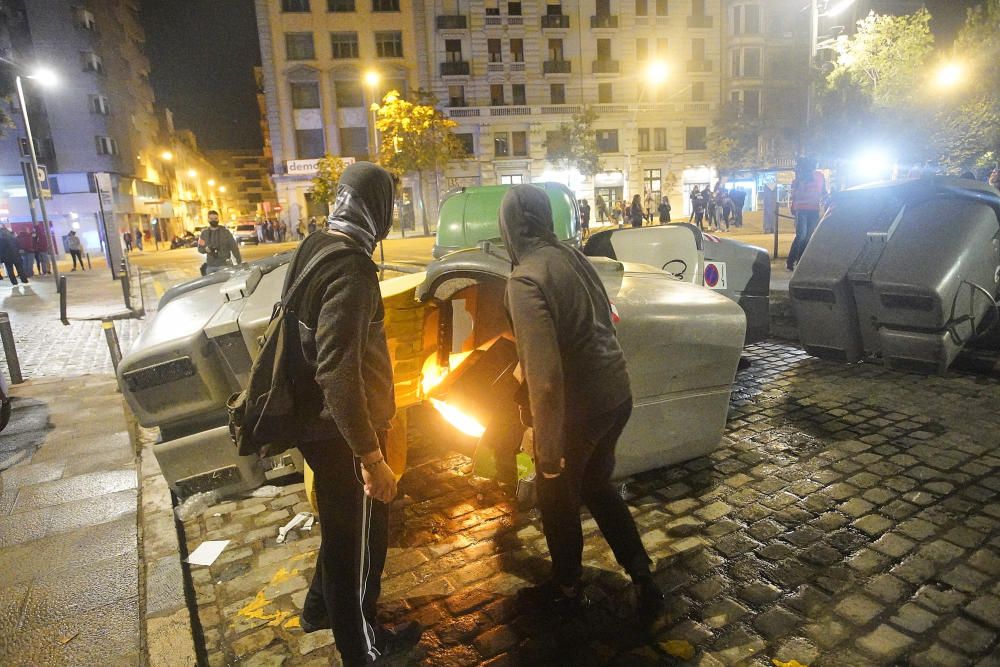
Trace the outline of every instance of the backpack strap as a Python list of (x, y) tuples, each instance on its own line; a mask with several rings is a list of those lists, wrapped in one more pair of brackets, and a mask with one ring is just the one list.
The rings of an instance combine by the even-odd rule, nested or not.
[(352, 251), (355, 249), (346, 243), (338, 241), (327, 245), (319, 250), (310, 260), (305, 266), (302, 271), (287, 290), (281, 300), (282, 307), (287, 307), (293, 297), (299, 290), (313, 271), (326, 259), (335, 254)]

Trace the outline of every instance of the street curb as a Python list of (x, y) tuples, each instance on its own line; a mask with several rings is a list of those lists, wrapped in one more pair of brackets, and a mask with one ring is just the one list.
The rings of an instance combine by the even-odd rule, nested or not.
[(140, 486), (139, 495), (138, 522), (141, 611), (141, 641), (146, 665), (153, 667), (187, 667), (198, 664), (191, 618), (187, 602), (180, 545), (173, 509), (171, 493), (153, 454), (153, 445), (156, 441), (155, 432), (141, 427), (127, 406), (123, 406), (138, 454)]

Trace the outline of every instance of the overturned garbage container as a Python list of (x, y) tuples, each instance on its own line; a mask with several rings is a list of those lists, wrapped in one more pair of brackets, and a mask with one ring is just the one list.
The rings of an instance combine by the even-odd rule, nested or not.
[(886, 183), (854, 188), (837, 194), (831, 207), (814, 234), (790, 281), (790, 296), (802, 344), (811, 355), (852, 363), (867, 358), (880, 358), (889, 368), (943, 374), (962, 350), (998, 325), (997, 297), (1000, 280), (1000, 192), (976, 181), (948, 178), (935, 178)]

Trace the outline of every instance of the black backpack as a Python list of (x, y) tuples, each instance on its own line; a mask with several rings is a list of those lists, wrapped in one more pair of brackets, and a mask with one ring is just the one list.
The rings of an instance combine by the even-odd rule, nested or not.
[(248, 383), (244, 391), (231, 395), (227, 402), (230, 434), (240, 455), (274, 456), (298, 445), (299, 439), (298, 422), (296, 418), (295, 385), (299, 379), (312, 378), (315, 371), (304, 357), (298, 318), (291, 306), (293, 298), (307, 282), (308, 278), (323, 261), (335, 255), (362, 251), (346, 242), (335, 242), (322, 247), (306, 265), (290, 287), (286, 278), (283, 297), (275, 306), (270, 320), (261, 339), (259, 352), (251, 367)]

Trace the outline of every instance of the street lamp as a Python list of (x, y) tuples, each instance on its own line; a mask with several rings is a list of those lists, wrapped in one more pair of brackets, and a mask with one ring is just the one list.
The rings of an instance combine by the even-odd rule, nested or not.
[(379, 108), (378, 102), (376, 98), (376, 90), (381, 81), (381, 76), (379, 72), (373, 69), (365, 71), (363, 77), (363, 81), (370, 91), (371, 103), (369, 110), (371, 113), (371, 138), (370, 153), (373, 158), (377, 157), (378, 151), (378, 146), (376, 124), (376, 115)]
[(187, 176), (192, 179), (197, 177), (197, 171), (193, 169), (189, 169), (187, 172)]
[[(22, 78), (20, 74), (16, 74), (15, 79), (17, 94), (28, 142), (33, 184), (38, 198), (43, 225), (48, 239), (54, 278), (58, 286), (60, 279), (59, 271), (56, 260), (56, 237), (49, 224), (40, 182), (38, 162), (22, 85)], [(45, 88), (57, 84), (57, 78), (52, 70), (45, 68), (38, 68), (30, 74), (24, 75)]]
[[(636, 127), (639, 108), (645, 96), (647, 88), (655, 88), (665, 83), (670, 75), (670, 69), (668, 63), (662, 60), (653, 60), (646, 67), (642, 74), (645, 85), (641, 86), (632, 118), (632, 126), (636, 128), (637, 136), (638, 134), (638, 128)], [(624, 183), (625, 188), (623, 191), (626, 197), (630, 194), (628, 191), (628, 187), (631, 175), (631, 168), (632, 154), (630, 152), (626, 159), (626, 163)]]
[(953, 89), (962, 83), (965, 73), (964, 68), (960, 64), (952, 62), (942, 65), (937, 71), (935, 75), (935, 82), (938, 87), (945, 89)]
[(210, 187), (214, 187), (216, 183), (217, 182), (213, 179), (208, 179), (207, 184)]
[(173, 156), (172, 152), (168, 150), (169, 151), (164, 151), (161, 155), (161, 159), (168, 162), (173, 160)]

